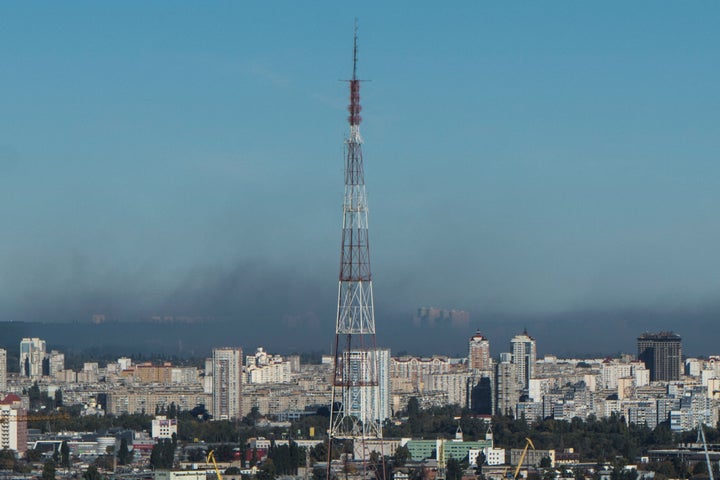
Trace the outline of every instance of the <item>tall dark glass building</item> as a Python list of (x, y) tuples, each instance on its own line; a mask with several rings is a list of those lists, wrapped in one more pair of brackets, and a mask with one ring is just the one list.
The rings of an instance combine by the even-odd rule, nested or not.
[(682, 360), (681, 337), (673, 332), (661, 332), (659, 333), (645, 333), (639, 336), (637, 340), (638, 350), (638, 359), (644, 362), (646, 367), (650, 372), (650, 381), (668, 381), (679, 380), (682, 370)]

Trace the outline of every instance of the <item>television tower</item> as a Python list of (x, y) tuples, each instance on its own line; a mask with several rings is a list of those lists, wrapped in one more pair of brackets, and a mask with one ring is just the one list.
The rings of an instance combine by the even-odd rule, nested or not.
[(334, 439), (354, 440), (357, 452), (357, 442), (363, 442), (363, 453), (365, 440), (382, 438), (380, 407), (379, 369), (378, 352), (376, 345), (374, 311), (368, 235), (368, 210), (363, 167), (362, 140), (359, 127), (361, 122), (360, 81), (357, 77), (357, 23), (355, 27), (353, 58), (353, 75), (349, 81), (350, 89), (349, 119), (350, 130), (345, 142), (345, 152), (343, 218), (335, 341), (333, 349), (334, 360), (332, 380), (332, 398), (329, 434), (328, 473), (332, 456), (332, 444)]

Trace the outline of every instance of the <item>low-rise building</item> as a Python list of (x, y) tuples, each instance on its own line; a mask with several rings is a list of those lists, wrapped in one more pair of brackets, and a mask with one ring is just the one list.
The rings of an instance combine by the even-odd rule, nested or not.
[(205, 470), (183, 470), (179, 471), (163, 470), (158, 470), (154, 472), (154, 480), (206, 480), (207, 475)]
[(153, 439), (171, 439), (173, 435), (177, 436), (177, 419), (169, 419), (164, 416), (157, 416), (152, 420), (151, 429), (151, 435)]
[(551, 463), (551, 467), (555, 467), (555, 450), (546, 450), (526, 449), (510, 449), (510, 465), (517, 465), (525, 450), (525, 456), (523, 462), (523, 466), (539, 466), (543, 458), (549, 458)]

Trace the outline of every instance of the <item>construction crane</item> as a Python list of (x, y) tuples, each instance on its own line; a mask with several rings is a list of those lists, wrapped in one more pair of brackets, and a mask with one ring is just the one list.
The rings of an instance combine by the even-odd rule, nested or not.
[(26, 415), (10, 416), (0, 416), (0, 423), (16, 422), (21, 421), (39, 421), (62, 420), (66, 420), (70, 418), (67, 413), (60, 413), (62, 414), (48, 415), (38, 415), (30, 414)]
[(701, 439), (703, 444), (705, 458), (708, 470), (709, 479), (714, 480), (713, 468), (710, 460), (708, 451), (707, 444), (702, 422), (698, 422), (698, 435)]
[(523, 450), (516, 468), (513, 475), (513, 480), (517, 480), (518, 476), (526, 455), (529, 447), (532, 447), (533, 451), (535, 449), (534, 445), (530, 438), (526, 438), (526, 444)]
[(223, 478), (221, 473), (219, 469), (214, 455), (214, 451), (210, 450), (207, 455), (206, 463), (212, 463), (214, 467), (217, 477), (218, 480), (223, 480)]

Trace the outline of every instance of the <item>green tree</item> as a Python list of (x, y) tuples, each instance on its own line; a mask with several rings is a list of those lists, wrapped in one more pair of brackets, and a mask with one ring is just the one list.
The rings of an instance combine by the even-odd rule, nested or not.
[(552, 460), (548, 457), (544, 457), (540, 459), (539, 467), (544, 468), (548, 468), (552, 467)]
[(701, 461), (702, 462), (697, 462), (693, 468), (692, 472), (694, 476), (695, 475), (707, 474), (707, 466), (705, 462)]
[(153, 448), (150, 458), (150, 463), (154, 469), (170, 469), (174, 466), (175, 443), (169, 439), (161, 439)]
[(250, 413), (242, 420), (243, 424), (250, 426), (254, 426), (257, 420), (261, 418), (262, 418), (262, 414), (260, 412), (258, 407), (252, 407)]
[(41, 480), (55, 480), (55, 475), (56, 471), (55, 467), (55, 463), (51, 461), (46, 461), (43, 467), (42, 475), (40, 476)]
[(407, 407), (407, 413), (409, 419), (414, 419), (420, 416), (420, 411), (419, 402), (417, 398), (413, 396), (409, 399)]
[(411, 454), (407, 446), (399, 446), (396, 450), (394, 456), (394, 465), (398, 467), (404, 466), (407, 462), (407, 461), (411, 459)]
[(30, 409), (34, 411), (40, 408), (41, 402), (41, 394), (40, 389), (37, 383), (38, 382), (34, 382), (33, 386), (28, 389), (28, 394)]
[(476, 471), (478, 475), (482, 476), (482, 468), (483, 466), (486, 462), (486, 456), (483, 452), (482, 449), (478, 454), (476, 460)]
[(167, 418), (172, 419), (176, 418), (178, 413), (178, 410), (174, 402), (171, 402), (170, 406), (168, 407), (167, 414)]
[(326, 442), (318, 444), (314, 447), (311, 447), (310, 454), (311, 460), (315, 462), (326, 462), (328, 454), (328, 445), (326, 440)]
[(99, 469), (109, 471), (113, 470), (114, 464), (114, 457), (111, 455), (100, 455), (94, 460), (93, 464)]
[[(312, 475), (315, 480), (327, 480), (327, 471), (325, 466), (321, 467), (317, 466), (313, 468), (313, 470)], [(333, 480), (337, 477), (335, 475), (331, 473), (331, 480)]]
[(16, 460), (14, 451), (7, 449), (3, 449), (0, 453), (0, 469), (10, 470), (15, 468)]
[(124, 438), (122, 438), (121, 441), (118, 454), (118, 463), (121, 465), (127, 465), (131, 463), (133, 456), (133, 452), (129, 451), (127, 440)]
[(267, 458), (260, 467), (256, 476), (257, 480), (274, 480), (276, 477), (276, 470), (275, 465), (272, 459)]
[(188, 449), (187, 452), (188, 462), (204, 462), (206, 458), (206, 453), (202, 449), (198, 448)]
[(97, 467), (94, 465), (90, 465), (87, 470), (83, 473), (83, 479), (86, 480), (102, 480), (102, 478), (99, 472)]
[(462, 478), (463, 471), (460, 463), (457, 459), (453, 458), (449, 458), (446, 463), (446, 480), (461, 480)]
[(40, 451), (34, 449), (30, 449), (25, 452), (25, 457), (28, 462), (38, 462), (42, 457), (42, 455)]
[(295, 442), (291, 442), (287, 445), (279, 445), (281, 446), (272, 445), (268, 453), (268, 458), (272, 460), (277, 474), (282, 475), (297, 475), (298, 467), (304, 464), (305, 458), (304, 450), (301, 450)]
[(558, 474), (558, 472), (551, 468), (547, 468), (549, 469), (546, 469), (543, 475), (543, 480), (554, 480)]
[(388, 477), (388, 467), (389, 467), (386, 463), (384, 458), (376, 451), (372, 451), (369, 456), (368, 466), (371, 471), (374, 472), (374, 476), (375, 480), (386, 480)]
[(66, 441), (63, 441), (60, 448), (61, 466), (65, 468), (69, 468), (70, 466), (70, 450), (68, 445)]

